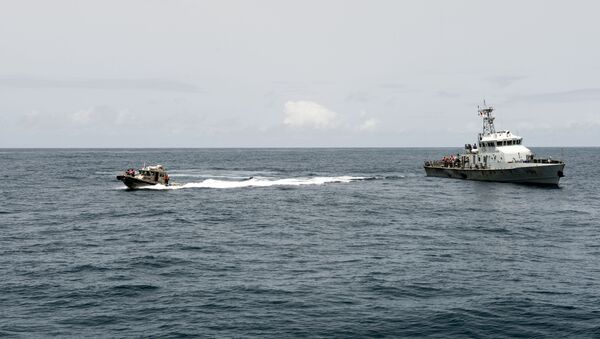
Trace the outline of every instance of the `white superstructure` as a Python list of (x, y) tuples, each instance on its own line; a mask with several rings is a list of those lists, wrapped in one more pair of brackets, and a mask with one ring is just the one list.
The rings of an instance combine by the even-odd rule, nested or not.
[(496, 169), (502, 169), (519, 167), (523, 166), (530, 166), (535, 163), (533, 151), (523, 145), (523, 138), (507, 130), (496, 131), (494, 124), (495, 118), (492, 113), (494, 109), (490, 106), (486, 106), (484, 101), (484, 107), (478, 107), (478, 113), (483, 119), (483, 131), (478, 136), (478, 145), (466, 145), (466, 152), (460, 160), (470, 167)]

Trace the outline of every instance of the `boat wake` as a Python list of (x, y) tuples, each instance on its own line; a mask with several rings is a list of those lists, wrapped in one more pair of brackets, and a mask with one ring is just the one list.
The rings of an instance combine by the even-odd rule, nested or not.
[(348, 183), (354, 181), (373, 179), (369, 177), (343, 176), (335, 177), (316, 177), (294, 178), (284, 178), (280, 179), (260, 177), (252, 177), (242, 181), (229, 180), (207, 179), (200, 182), (194, 182), (182, 184), (174, 183), (168, 186), (163, 185), (147, 186), (140, 189), (157, 190), (172, 190), (192, 188), (203, 188), (222, 189), (235, 188), (258, 187), (285, 186), (320, 185), (331, 183)]

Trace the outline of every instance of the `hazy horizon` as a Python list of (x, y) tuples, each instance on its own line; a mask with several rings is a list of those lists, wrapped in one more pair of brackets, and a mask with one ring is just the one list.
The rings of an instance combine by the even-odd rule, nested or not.
[(5, 2), (0, 9), (0, 148), (251, 148), (458, 147), (475, 141), (482, 125), (476, 109), (483, 99), (496, 108), (496, 129), (506, 129), (524, 137), (524, 145), (532, 147), (599, 147), (597, 131), (600, 127), (600, 45), (593, 43), (600, 33), (600, 25), (596, 19), (600, 4), (593, 1), (501, 1), (375, 1), (227, 1), (212, 2), (176, 1), (94, 1), (84, 2), (60, 0), (51, 2), (35, 1)]
[[(257, 150), (264, 149), (291, 149), (289, 150), (298, 149), (377, 149), (451, 149), (462, 148), (462, 146), (429, 146), (425, 147), (415, 146), (356, 146), (350, 147), (338, 146), (297, 146), (275, 147), (189, 147), (178, 147), (173, 147), (10, 147), (0, 148), (0, 150), (85, 150), (178, 150), (182, 149), (215, 150), (233, 150), (238, 149), (242, 150), (246, 149), (250, 150), (257, 149)], [(600, 148), (600, 146), (542, 146), (529, 145), (528, 148), (557, 149), (579, 149)]]

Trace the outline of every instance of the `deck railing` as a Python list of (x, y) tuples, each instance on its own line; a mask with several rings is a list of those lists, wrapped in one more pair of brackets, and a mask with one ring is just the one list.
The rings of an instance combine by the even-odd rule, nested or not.
[[(468, 162), (462, 162), (458, 159), (454, 161), (448, 160), (441, 160), (425, 161), (424, 164), (425, 167), (453, 168), (458, 168), (462, 169), (466, 168), (473, 169), (485, 169), (490, 167), (485, 164), (477, 164), (473, 165)], [(519, 161), (525, 163), (532, 163), (555, 164), (560, 164), (564, 163), (564, 161), (547, 158), (535, 158), (535, 159)]]
[(425, 167), (454, 168), (461, 169), (469, 168), (470, 169), (487, 169), (487, 166), (482, 164), (477, 164), (473, 165), (468, 162), (464, 162), (464, 163), (459, 160), (452, 161), (435, 160), (431, 161), (425, 161), (424, 164)]

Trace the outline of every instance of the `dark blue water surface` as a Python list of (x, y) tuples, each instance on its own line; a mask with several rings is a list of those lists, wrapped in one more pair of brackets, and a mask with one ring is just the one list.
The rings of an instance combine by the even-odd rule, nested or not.
[[(226, 337), (517, 337), (600, 337), (600, 148), (540, 148), (536, 153), (566, 159), (565, 177), (558, 189), (424, 177), (421, 161), (441, 157), (458, 149), (270, 149), (0, 150), (2, 174), (0, 216), (0, 335), (31, 337), (170, 337), (193, 336)], [(164, 163), (177, 187), (130, 191), (114, 178), (120, 170), (144, 164)]]

